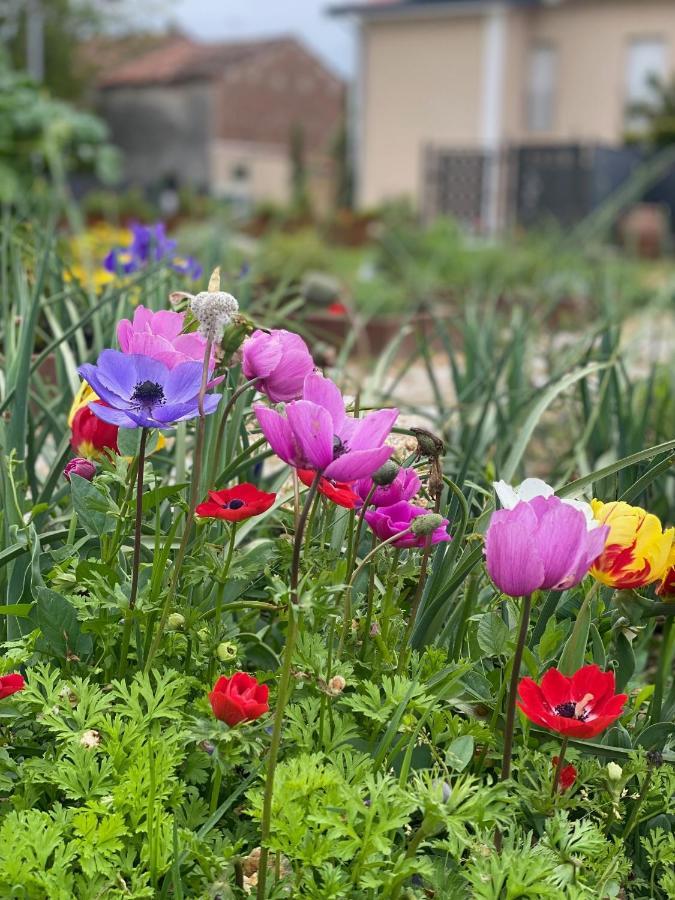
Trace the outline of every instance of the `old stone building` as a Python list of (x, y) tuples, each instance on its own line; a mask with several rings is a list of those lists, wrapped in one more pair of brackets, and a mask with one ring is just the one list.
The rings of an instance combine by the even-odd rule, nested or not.
[(332, 181), (330, 149), (343, 120), (344, 84), (296, 39), (287, 37), (259, 41), (205, 44), (178, 36), (159, 47), (103, 73), (98, 82), (98, 108), (112, 130), (112, 139), (123, 151), (127, 182), (153, 188), (162, 184), (188, 185), (249, 203), (264, 200), (287, 202), (291, 191), (291, 141), (301, 133), (311, 195), (318, 206), (327, 203)]

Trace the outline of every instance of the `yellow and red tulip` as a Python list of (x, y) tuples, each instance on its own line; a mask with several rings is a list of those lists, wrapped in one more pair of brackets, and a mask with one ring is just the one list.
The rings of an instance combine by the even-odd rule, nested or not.
[(607, 503), (594, 499), (591, 504), (595, 519), (610, 529), (605, 549), (589, 571), (602, 584), (619, 589), (636, 589), (658, 581), (666, 574), (675, 528), (664, 529), (658, 517), (623, 501), (615, 501)]

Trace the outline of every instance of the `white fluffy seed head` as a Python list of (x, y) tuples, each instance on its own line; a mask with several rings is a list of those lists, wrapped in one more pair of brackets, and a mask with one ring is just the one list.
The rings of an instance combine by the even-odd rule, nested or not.
[(237, 313), (239, 308), (237, 300), (229, 293), (219, 291), (213, 292), (206, 291), (198, 293), (191, 299), (191, 308), (192, 312), (199, 323), (199, 332), (208, 340), (217, 343), (222, 339), (225, 328), (230, 324), (233, 318)]

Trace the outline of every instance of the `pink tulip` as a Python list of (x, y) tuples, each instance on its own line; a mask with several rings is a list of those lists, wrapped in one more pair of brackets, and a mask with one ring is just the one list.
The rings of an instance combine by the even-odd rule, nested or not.
[(288, 402), (302, 397), (304, 378), (315, 370), (315, 364), (304, 340), (298, 335), (281, 329), (268, 332), (258, 330), (245, 340), (242, 346), (242, 369), (246, 379), (261, 378), (256, 387), (260, 392), (266, 394), (273, 403)]

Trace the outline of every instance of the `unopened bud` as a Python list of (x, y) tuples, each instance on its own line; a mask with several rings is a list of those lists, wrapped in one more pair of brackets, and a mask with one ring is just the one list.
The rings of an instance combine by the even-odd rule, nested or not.
[(414, 534), (420, 536), (428, 536), (433, 534), (443, 523), (443, 517), (435, 513), (429, 513), (416, 517), (411, 524), (411, 529)]
[(173, 613), (168, 617), (167, 624), (167, 629), (170, 631), (177, 631), (183, 629), (185, 625), (185, 619), (183, 615), (179, 613)]
[(374, 472), (371, 477), (374, 484), (378, 486), (386, 486), (391, 484), (396, 478), (400, 470), (400, 466), (394, 461), (390, 459), (384, 463), (381, 467)]
[(652, 750), (647, 752), (646, 757), (649, 766), (653, 768), (659, 768), (663, 763), (663, 753), (659, 750)]
[(234, 660), (238, 654), (238, 648), (233, 642), (221, 642), (216, 649), (216, 655), (221, 662), (226, 662)]
[(343, 692), (343, 691), (346, 686), (346, 681), (344, 677), (340, 675), (337, 675), (332, 677), (329, 681), (327, 686), (330, 693), (337, 695)]
[(615, 782), (619, 782), (623, 775), (623, 771), (621, 766), (614, 762), (609, 762), (607, 765), (607, 775), (609, 780)]
[(72, 474), (74, 474), (90, 482), (96, 473), (96, 467), (90, 460), (82, 457), (76, 457), (68, 462), (65, 467), (63, 473), (65, 478), (70, 482)]

